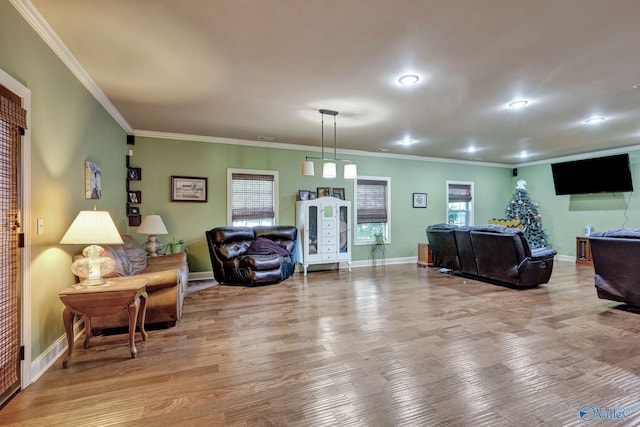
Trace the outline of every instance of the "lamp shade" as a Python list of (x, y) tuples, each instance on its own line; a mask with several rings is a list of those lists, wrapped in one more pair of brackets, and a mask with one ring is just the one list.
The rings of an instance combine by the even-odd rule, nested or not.
[(301, 172), (302, 176), (314, 176), (314, 163), (311, 161), (303, 161), (301, 165)]
[(336, 176), (336, 163), (332, 162), (325, 162), (323, 165), (323, 178), (335, 178)]
[(152, 214), (144, 217), (136, 233), (143, 234), (153, 235), (162, 234), (168, 234), (168, 232), (160, 216), (161, 215)]
[(107, 211), (81, 211), (74, 220), (60, 242), (62, 244), (122, 244), (124, 243), (110, 215)]
[(344, 178), (347, 179), (353, 179), (357, 178), (357, 168), (356, 164), (350, 163), (344, 165)]

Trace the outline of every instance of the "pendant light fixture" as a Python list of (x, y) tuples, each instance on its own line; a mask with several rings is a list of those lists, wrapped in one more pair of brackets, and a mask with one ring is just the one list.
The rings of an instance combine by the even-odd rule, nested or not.
[[(337, 111), (325, 109), (320, 109), (319, 111), (322, 116), (321, 123), (322, 129), (321, 133), (322, 157), (320, 158), (307, 156), (301, 166), (301, 174), (304, 176), (314, 176), (314, 163), (310, 159), (323, 160), (323, 178), (335, 178), (337, 175), (336, 161), (346, 162), (344, 169), (344, 179), (355, 179), (357, 176), (357, 166), (349, 160), (337, 159), (337, 135), (336, 117), (339, 113)], [(324, 150), (324, 115), (331, 115), (334, 119), (334, 147), (333, 158), (325, 157)]]

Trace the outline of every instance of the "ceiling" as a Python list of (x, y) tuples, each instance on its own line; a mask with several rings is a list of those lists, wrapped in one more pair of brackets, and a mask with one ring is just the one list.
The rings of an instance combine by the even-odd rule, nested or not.
[[(640, 56), (636, 51), (640, 33), (638, 0), (548, 0), (526, 1), (500, 0), (349, 0), (329, 2), (296, 0), (30, 0), (33, 5), (135, 133), (150, 131), (254, 141), (258, 145), (270, 142), (321, 147), (321, 109), (337, 110), (337, 149), (464, 160), (513, 165), (597, 151), (636, 146), (640, 137), (640, 88)], [(325, 146), (333, 147), (333, 118), (325, 116)], [(397, 78), (408, 73), (421, 77), (417, 85), (401, 86)], [(529, 101), (526, 107), (514, 110), (506, 105), (521, 98)], [(595, 116), (607, 118), (598, 124), (587, 124), (584, 120)], [(414, 140), (412, 145), (399, 144), (405, 137)], [(27, 5), (29, 0), (13, 0)]]

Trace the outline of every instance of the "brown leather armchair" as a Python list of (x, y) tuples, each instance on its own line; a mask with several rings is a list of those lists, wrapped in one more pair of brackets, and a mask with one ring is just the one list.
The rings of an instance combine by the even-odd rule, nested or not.
[(598, 298), (622, 302), (633, 306), (640, 307), (640, 262), (640, 229), (617, 229), (603, 232), (590, 233), (589, 240), (595, 273), (594, 281)]
[(250, 286), (256, 286), (277, 283), (287, 278), (294, 272), (294, 250), (297, 233), (296, 226), (264, 226), (251, 228), (247, 227), (230, 226), (215, 228), (206, 232), (207, 241), (215, 279), (222, 284), (240, 284)]

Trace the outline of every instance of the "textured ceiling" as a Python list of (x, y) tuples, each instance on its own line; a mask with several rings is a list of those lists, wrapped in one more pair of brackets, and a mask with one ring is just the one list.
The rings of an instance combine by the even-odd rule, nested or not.
[[(640, 35), (640, 1), (552, 0), (523, 1), (503, 0), (349, 0), (330, 2), (293, 0), (31, 0), (34, 6), (133, 129), (256, 141), (262, 135), (276, 142), (320, 147), (320, 108), (337, 110), (337, 148), (370, 151), (382, 149), (397, 154), (499, 163), (510, 165), (583, 153), (637, 145), (640, 134), (640, 90), (632, 87), (640, 82), (640, 56), (635, 52)], [(396, 79), (407, 72), (422, 77), (416, 86), (401, 87)], [(515, 99), (529, 99), (527, 107), (517, 110), (506, 108)], [(607, 121), (591, 126), (584, 121), (591, 116), (606, 116)], [(333, 145), (332, 130), (326, 127), (325, 143)], [(398, 144), (406, 136), (416, 141), (412, 146)], [(523, 150), (530, 156), (519, 158)]]

